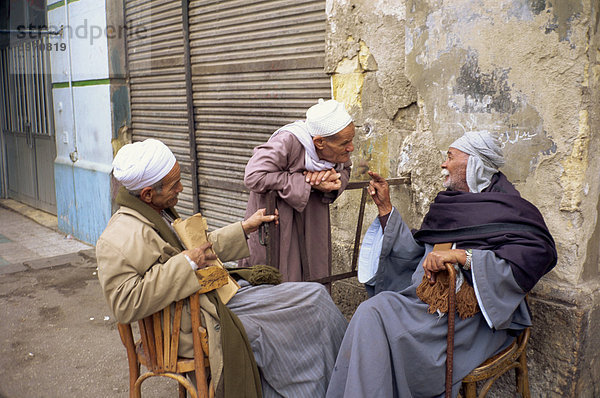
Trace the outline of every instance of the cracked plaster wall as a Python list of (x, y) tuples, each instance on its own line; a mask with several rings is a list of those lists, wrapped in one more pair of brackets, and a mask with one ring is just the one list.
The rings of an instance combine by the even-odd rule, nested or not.
[[(550, 348), (534, 338), (532, 345), (538, 353), (531, 359), (563, 366), (559, 377), (539, 375), (538, 388), (572, 396), (592, 396), (600, 393), (599, 388), (581, 381), (582, 373), (596, 379), (600, 378), (600, 369), (586, 362), (586, 356), (596, 355), (590, 328), (592, 320), (598, 318), (600, 258), (598, 215), (600, 208), (600, 157), (596, 155), (600, 149), (600, 63), (599, 2), (594, 0), (552, 2), (543, 0), (422, 1), (362, 0), (327, 0), (328, 21), (326, 71), (331, 74), (334, 97), (346, 103), (357, 124), (352, 180), (367, 180), (366, 170), (371, 169), (388, 178), (411, 173), (412, 185), (392, 189), (393, 200), (411, 227), (417, 227), (435, 195), (441, 189), (440, 164), (450, 143), (467, 130), (486, 129), (497, 135), (503, 144), (508, 164), (502, 169), (525, 197), (540, 208), (557, 243), (559, 258), (558, 266), (535, 289), (532, 307), (544, 309), (552, 301), (564, 314), (558, 321), (551, 337), (572, 338), (578, 351), (567, 349), (562, 359)], [(347, 191), (332, 209), (334, 253), (334, 272), (346, 271), (349, 263), (360, 193)], [(375, 206), (368, 204), (363, 232), (375, 215)], [(347, 295), (348, 285), (340, 289)], [(365, 298), (357, 293), (357, 301)]]

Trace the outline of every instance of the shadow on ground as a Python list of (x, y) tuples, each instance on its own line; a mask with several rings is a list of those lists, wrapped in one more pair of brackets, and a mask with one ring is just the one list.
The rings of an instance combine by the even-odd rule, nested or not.
[[(115, 322), (104, 299), (96, 274), (96, 263), (92, 251), (83, 251), (67, 257), (61, 256), (55, 265), (49, 259), (45, 268), (35, 269), (0, 275), (0, 398), (47, 397), (128, 397), (128, 375), (125, 350), (120, 340)], [(174, 381), (164, 378), (152, 378), (143, 383), (143, 397), (157, 397), (176, 396), (178, 390)]]

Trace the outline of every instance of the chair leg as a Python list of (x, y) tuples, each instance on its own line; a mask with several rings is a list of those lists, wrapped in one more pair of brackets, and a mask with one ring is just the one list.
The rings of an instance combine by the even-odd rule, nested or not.
[(462, 384), (464, 395), (465, 393), (464, 398), (476, 398), (476, 383), (474, 382), (466, 383), (468, 382), (463, 382)]
[(129, 397), (132, 398), (140, 398), (136, 395), (135, 388), (135, 383), (137, 380), (140, 374), (140, 369), (139, 364), (132, 364), (130, 361), (129, 368)]
[(526, 355), (526, 351), (524, 350), (518, 359), (520, 366), (516, 368), (516, 375), (517, 389), (523, 398), (530, 398), (530, 394), (528, 378), (528, 371)]
[(178, 386), (179, 398), (186, 398), (187, 396), (187, 392), (185, 388), (182, 384), (178, 383)]

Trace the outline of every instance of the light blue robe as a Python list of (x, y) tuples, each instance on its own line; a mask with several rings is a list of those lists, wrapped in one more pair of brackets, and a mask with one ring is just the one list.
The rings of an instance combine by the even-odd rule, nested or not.
[(291, 282), (274, 285), (251, 286), (245, 280), (240, 280), (241, 288), (227, 305), (239, 318), (245, 329), (260, 372), (264, 398), (295, 397), (307, 397), (313, 398), (324, 397), (337, 355), (347, 324), (346, 320), (322, 285), (308, 282)]
[[(447, 315), (427, 314), (427, 305), (417, 297), (416, 290), (424, 275), (422, 261), (432, 249), (431, 245), (420, 245), (413, 238), (411, 231), (394, 208), (387, 222), (384, 233), (377, 274), (374, 278), (374, 284), (385, 284), (384, 291), (365, 301), (358, 308), (349, 325), (340, 349), (327, 393), (327, 398), (378, 397), (384, 398), (399, 397), (430, 397), (443, 396), (445, 389), (445, 375)], [(457, 396), (461, 381), (469, 372), (490, 356), (507, 346), (514, 339), (508, 329), (520, 330), (532, 324), (524, 299), (525, 294), (515, 281), (509, 263), (495, 256), (493, 252), (485, 250), (473, 250), (472, 275), (478, 287), (479, 304), (485, 308), (493, 328), (489, 326), (481, 312), (470, 318), (463, 320), (456, 316), (453, 384), (453, 397)], [(382, 228), (377, 218), (370, 229)]]

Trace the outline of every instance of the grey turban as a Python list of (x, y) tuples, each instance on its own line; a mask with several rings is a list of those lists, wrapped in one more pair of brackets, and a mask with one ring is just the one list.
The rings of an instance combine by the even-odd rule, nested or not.
[(467, 166), (466, 175), (467, 182), (470, 192), (479, 193), (489, 185), (492, 177), (505, 162), (502, 150), (498, 139), (491, 136), (490, 132), (484, 131), (472, 131), (466, 133), (461, 137), (452, 143), (450, 147), (457, 149), (469, 155)]

